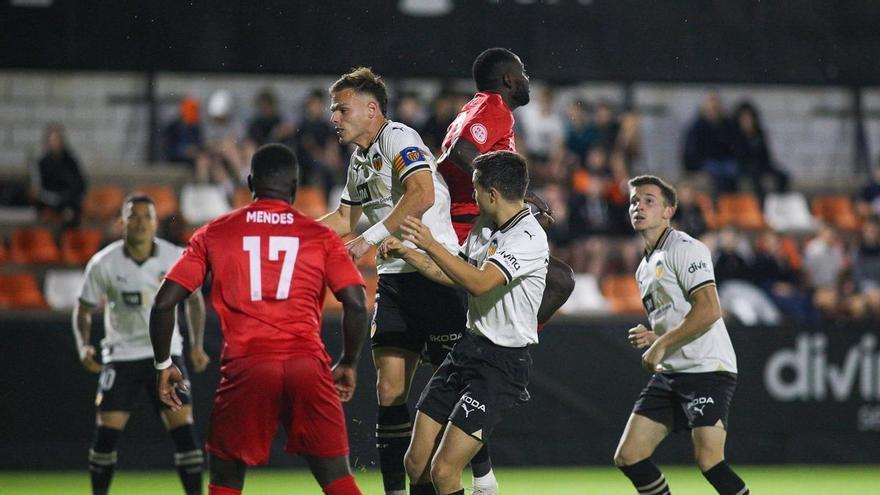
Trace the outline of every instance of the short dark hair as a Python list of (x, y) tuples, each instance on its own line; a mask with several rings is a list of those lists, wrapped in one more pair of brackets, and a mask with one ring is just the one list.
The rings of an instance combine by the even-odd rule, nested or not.
[(127, 205), (131, 203), (132, 205), (137, 204), (146, 204), (155, 206), (155, 202), (148, 194), (141, 192), (136, 191), (127, 195), (124, 199), (122, 205), (121, 212), (124, 216), (124, 211)]
[[(271, 143), (262, 146), (256, 150), (251, 160), (251, 175), (254, 182), (264, 185), (268, 185), (274, 182), (297, 181), (299, 164), (296, 154), (287, 146), (277, 143)], [(277, 186), (285, 187), (284, 183)]]
[(652, 175), (640, 175), (629, 180), (628, 184), (630, 188), (633, 188), (646, 185), (655, 185), (660, 189), (664, 200), (667, 206), (676, 207), (677, 205), (677, 193), (674, 187), (659, 177)]
[(358, 67), (343, 75), (336, 81), (332, 85), (329, 89), (330, 93), (337, 93), (348, 89), (352, 89), (358, 93), (367, 93), (374, 97), (378, 102), (383, 115), (387, 115), (387, 109), (388, 99), (386, 86), (381, 77), (374, 73), (371, 68), (365, 67)]
[(507, 49), (498, 47), (488, 49), (482, 52), (475, 60), (472, 67), (472, 75), (478, 91), (482, 91), (498, 89), (501, 87), (501, 82), (504, 74), (505, 64), (517, 63), (517, 56), (511, 51)]
[(477, 182), (484, 189), (494, 188), (499, 191), (504, 198), (511, 201), (522, 200), (529, 184), (529, 177), (526, 163), (522, 156), (514, 152), (502, 150), (479, 155), (473, 162), (474, 169), (478, 171)]

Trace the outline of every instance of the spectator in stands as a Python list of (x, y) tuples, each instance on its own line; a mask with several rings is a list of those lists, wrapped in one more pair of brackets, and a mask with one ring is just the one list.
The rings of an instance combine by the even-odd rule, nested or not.
[(79, 224), (86, 184), (79, 162), (70, 149), (65, 139), (64, 128), (61, 124), (54, 123), (48, 125), (45, 130), (45, 153), (38, 161), (36, 170), (32, 177), (33, 188), (35, 199), (42, 216), (52, 211), (59, 216), (64, 226), (75, 226)]
[(249, 122), (247, 132), (248, 139), (257, 147), (270, 142), (277, 142), (282, 128), (283, 120), (278, 109), (278, 99), (276, 93), (270, 88), (263, 88), (255, 97), (255, 104), (256, 112)]
[(402, 92), (398, 98), (392, 120), (402, 123), (414, 129), (420, 129), (424, 123), (426, 118), (422, 104), (417, 94), (413, 92)]
[(574, 156), (576, 162), (582, 162), (585, 158), (590, 148), (599, 141), (600, 137), (597, 129), (592, 121), (592, 109), (589, 103), (584, 100), (578, 99), (569, 104), (567, 110), (567, 115), (565, 145), (567, 151)]
[(857, 292), (851, 299), (850, 308), (854, 316), (859, 317), (870, 315), (876, 318), (880, 318), (880, 225), (876, 217), (869, 217), (863, 222), (858, 240), (852, 250), (851, 255), (852, 276)]
[(596, 105), (594, 116), (594, 123), (598, 136), (598, 142), (611, 151), (616, 147), (621, 124), (618, 122), (610, 102), (603, 100)]
[(809, 268), (805, 271), (805, 281), (813, 292), (813, 304), (824, 316), (832, 316), (837, 313), (839, 304), (839, 291), (841, 279), (846, 263), (844, 249), (833, 226), (829, 224), (822, 224), (819, 229), (816, 236), (807, 242), (804, 248), (804, 265)]
[(334, 184), (344, 182), (345, 167), (343, 163), (343, 155), (334, 130), (328, 122), (328, 106), (324, 90), (314, 89), (308, 95), (303, 103), (302, 119), (297, 123), (295, 133), (292, 137), (292, 144), (295, 149), (300, 160), (300, 185), (316, 186), (324, 189), (325, 193), (329, 195), (330, 190)]
[(178, 116), (162, 130), (164, 159), (166, 162), (183, 163), (193, 165), (204, 143), (200, 119), (200, 108), (198, 100), (193, 97), (186, 97), (180, 103)]
[(545, 87), (538, 92), (537, 99), (533, 104), (522, 107), (522, 117), (519, 121), (525, 141), (526, 146), (525, 150), (532, 161), (548, 162), (552, 156), (558, 156), (565, 138), (565, 125), (561, 116), (556, 113), (554, 108), (555, 100), (555, 93), (552, 87)]
[(443, 88), (440, 92), (432, 104), (432, 109), (430, 114), (424, 125), (419, 131), (424, 143), (425, 143), (435, 156), (440, 156), (439, 151), (446, 134), (448, 127), (452, 122), (463, 105), (455, 106), (457, 101), (456, 93), (448, 88)]
[[(741, 236), (735, 227), (731, 226), (726, 226), (720, 232), (718, 238), (718, 245), (716, 259), (714, 263), (716, 280), (719, 284), (731, 280), (739, 280), (748, 281), (753, 278), (751, 269), (742, 248), (743, 243)], [(682, 188), (679, 188), (679, 199), (681, 198), (680, 193)]]
[[(626, 178), (625, 183), (632, 174), (633, 162), (640, 156), (641, 146), (641, 120), (639, 114), (634, 111), (627, 111), (622, 114), (619, 119), (620, 124), (613, 144), (611, 158), (612, 169)], [(624, 196), (628, 196), (628, 191)]]
[(781, 323), (781, 314), (766, 293), (752, 283), (753, 274), (747, 259), (751, 257), (748, 242), (734, 227), (729, 226), (722, 229), (718, 237), (718, 245), (715, 251), (715, 276), (718, 288), (723, 311), (745, 325), (750, 326), (761, 324), (766, 325), (777, 325)]
[(757, 110), (752, 103), (745, 101), (738, 105), (734, 114), (734, 121), (736, 125), (735, 142), (735, 153), (740, 167), (750, 179), (755, 193), (763, 204), (765, 193), (764, 180), (769, 177), (774, 183), (773, 188), (775, 192), (783, 192), (787, 191), (789, 179), (788, 174), (776, 166), (769, 148), (769, 143), (766, 136)]
[(880, 163), (871, 170), (871, 176), (867, 184), (861, 190), (856, 199), (856, 209), (858, 214), (863, 218), (880, 215)]
[[(696, 194), (692, 184), (688, 181), (681, 181), (677, 187), (678, 195), (678, 204), (672, 220), (675, 228), (690, 233), (693, 237), (698, 238), (702, 237), (707, 230), (707, 226), (705, 218), (705, 213), (702, 208), (696, 201)], [(719, 272), (718, 266), (716, 263), (716, 277)]]
[(717, 194), (737, 191), (740, 169), (734, 152), (736, 135), (735, 125), (723, 113), (720, 95), (716, 92), (710, 92), (705, 96), (698, 116), (687, 132), (684, 149), (684, 160), (685, 170), (689, 172), (705, 172), (710, 176), (713, 184), (713, 192)]
[(236, 187), (244, 184), (248, 172), (249, 156), (244, 140), (245, 136), (242, 123), (235, 118), (233, 94), (226, 90), (216, 90), (209, 98), (207, 108), (208, 118), (203, 127), (205, 142), (205, 148), (198, 154), (195, 164), (196, 180), (200, 182), (212, 182), (223, 186), (231, 196)]
[(765, 291), (779, 308), (788, 316), (797, 321), (809, 321), (816, 320), (817, 316), (809, 295), (803, 287), (799, 273), (794, 267), (791, 259), (782, 248), (781, 240), (776, 232), (769, 230), (761, 235), (757, 242), (755, 255), (751, 269), (755, 283)]

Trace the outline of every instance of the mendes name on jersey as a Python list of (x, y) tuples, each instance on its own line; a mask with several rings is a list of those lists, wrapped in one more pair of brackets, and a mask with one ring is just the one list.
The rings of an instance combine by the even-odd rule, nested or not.
[[(643, 258), (636, 272), (641, 297), (653, 331), (659, 336), (677, 327), (691, 308), (690, 297), (696, 291), (709, 285), (715, 285), (714, 270), (709, 249), (701, 242), (683, 232), (667, 228), (661, 236), (654, 249)], [(688, 372), (693, 373), (722, 371), (737, 373), (736, 358), (723, 318), (718, 318), (707, 331), (698, 338), (668, 354), (662, 364), (669, 372)]]
[[(381, 222), (388, 216), (405, 192), (404, 182), (412, 175), (418, 173), (432, 173), (434, 193), (433, 206), (422, 215), (422, 222), (429, 227), (435, 239), (453, 253), (457, 247), (457, 238), (452, 228), (449, 210), (449, 193), (446, 183), (437, 172), (435, 160), (416, 131), (401, 123), (386, 121), (375, 139), (366, 150), (359, 147), (351, 156), (346, 183), (340, 202), (345, 205), (361, 207), (371, 226)], [(402, 260), (378, 258), (377, 269), (378, 274), (410, 272), (414, 270)], [(407, 247), (415, 247), (407, 241)], [(400, 236), (400, 231), (391, 233)]]
[[(183, 252), (182, 248), (157, 238), (150, 256), (142, 263), (138, 263), (127, 254), (122, 240), (115, 241), (94, 255), (87, 264), (78, 301), (87, 306), (95, 307), (105, 300), (104, 321), (105, 336), (101, 342), (103, 362), (126, 361), (153, 358), (153, 353), (149, 333), (149, 323), (150, 311), (160, 284), (167, 273)], [(171, 346), (171, 355), (178, 356), (182, 354), (182, 340), (175, 315), (175, 323)]]
[(459, 256), (474, 266), (481, 267), (486, 263), (493, 263), (504, 275), (505, 283), (477, 297), (468, 297), (468, 328), (498, 345), (508, 347), (521, 347), (538, 342), (537, 325), (537, 315), (543, 295), (549, 259), (549, 248), (545, 232), (530, 212), (529, 207), (525, 207), (503, 225), (496, 227), (490, 220), (480, 217), (459, 252)]

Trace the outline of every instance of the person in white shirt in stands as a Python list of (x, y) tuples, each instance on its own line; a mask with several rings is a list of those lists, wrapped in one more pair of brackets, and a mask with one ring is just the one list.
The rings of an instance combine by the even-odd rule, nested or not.
[(423, 253), (409, 247), (397, 238), (389, 237), (379, 246), (381, 256), (401, 258), (425, 276), (442, 284), (462, 287), (469, 293), (467, 330), (434, 374), (418, 401), (412, 441), (404, 459), (411, 484), (410, 494), (464, 494), (461, 479), (462, 470), (490, 436), (505, 411), (515, 405), (525, 393), (531, 364), (528, 346), (538, 344), (537, 315), (543, 295), (549, 260), (549, 251), (546, 234), (523, 201), (528, 183), (526, 161), (511, 151), (496, 151), (476, 157), (473, 162), (473, 183), (480, 216), (456, 257), (432, 237), (432, 232), (418, 219), (409, 216), (403, 225), (404, 240), (414, 243)]
[(638, 349), (646, 349), (642, 356), (642, 366), (653, 375), (636, 402), (614, 456), (614, 462), (635, 486), (639, 494), (668, 495), (670, 490), (665, 478), (651, 459), (651, 454), (671, 431), (690, 430), (697, 465), (710, 484), (722, 495), (742, 495), (750, 493), (747, 486), (725, 461), (724, 448), (728, 425), (728, 412), (737, 381), (736, 357), (721, 312), (710, 251), (704, 244), (685, 233), (669, 227), (677, 205), (677, 196), (674, 188), (656, 176), (643, 175), (630, 179), (630, 222), (645, 242), (645, 254), (635, 274), (651, 328), (639, 325), (628, 331), (629, 344)]
[[(153, 366), (153, 353), (149, 333), (149, 316), (154, 297), (165, 274), (183, 253), (181, 248), (156, 237), (157, 221), (155, 205), (150, 196), (135, 193), (126, 198), (122, 206), (123, 239), (112, 243), (94, 255), (87, 265), (78, 304), (73, 313), (72, 323), (81, 363), (87, 371), (100, 374), (95, 402), (97, 409), (95, 434), (88, 455), (93, 494), (102, 495), (108, 492), (117, 460), (116, 447), (118, 438), (128, 421), (132, 407), (141, 392), (145, 392), (172, 437), (176, 448), (174, 458), (185, 492), (189, 495), (202, 493), (201, 481), (203, 454), (195, 439), (192, 410), (188, 395), (182, 395), (187, 404), (178, 411), (172, 411), (162, 404), (155, 392), (156, 376)], [(195, 291), (186, 304), (191, 350), (190, 355), (195, 372), (202, 372), (211, 360), (203, 349), (205, 306), (200, 291)], [(92, 314), (102, 302), (106, 302), (104, 310), (104, 338), (101, 342), (101, 364), (96, 359), (96, 351), (90, 343)], [(172, 345), (172, 359), (181, 370), (185, 370), (182, 358), (183, 347), (180, 332), (176, 327)]]

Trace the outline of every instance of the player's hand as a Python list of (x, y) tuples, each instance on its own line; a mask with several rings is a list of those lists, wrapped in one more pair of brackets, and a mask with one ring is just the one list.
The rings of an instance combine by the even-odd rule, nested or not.
[(204, 350), (200, 348), (197, 349), (193, 348), (190, 353), (190, 358), (193, 366), (193, 370), (197, 373), (203, 372), (211, 361), (210, 357)]
[(628, 339), (630, 344), (637, 349), (642, 349), (648, 347), (653, 344), (657, 337), (656, 333), (650, 330), (641, 323), (637, 326), (632, 328), (628, 331)]
[(524, 198), (525, 202), (535, 206), (539, 213), (538, 217), (539, 221), (543, 220), (542, 225), (545, 221), (548, 226), (555, 222), (552, 209), (542, 198), (532, 192), (527, 192)]
[(427, 250), (436, 242), (429, 228), (422, 223), (418, 218), (411, 216), (407, 216), (401, 227), (403, 234), (403, 239), (410, 241), (423, 250)]
[(408, 250), (401, 240), (393, 236), (389, 236), (379, 245), (378, 252), (383, 259), (396, 258), (402, 258)]
[(84, 345), (80, 353), (81, 357), (81, 363), (85, 369), (91, 373), (99, 373), (101, 370), (101, 364), (95, 359), (96, 355), (96, 351), (94, 347), (90, 345)]
[(642, 354), (642, 365), (644, 369), (652, 373), (655, 373), (665, 371), (665, 368), (661, 364), (666, 354), (666, 347), (662, 339), (656, 339), (652, 345)]
[(335, 388), (339, 396), (341, 402), (348, 402), (352, 397), (356, 386), (357, 372), (355, 366), (338, 363), (333, 367), (332, 372)]
[(178, 411), (182, 408), (183, 404), (178, 395), (178, 391), (182, 393), (188, 393), (189, 391), (185, 384), (182, 373), (178, 367), (172, 364), (171, 366), (163, 370), (157, 370), (157, 389), (160, 400), (174, 411)]
[(353, 260), (357, 260), (361, 257), (368, 252), (371, 246), (362, 236), (358, 236), (358, 237), (346, 243), (345, 246)]

